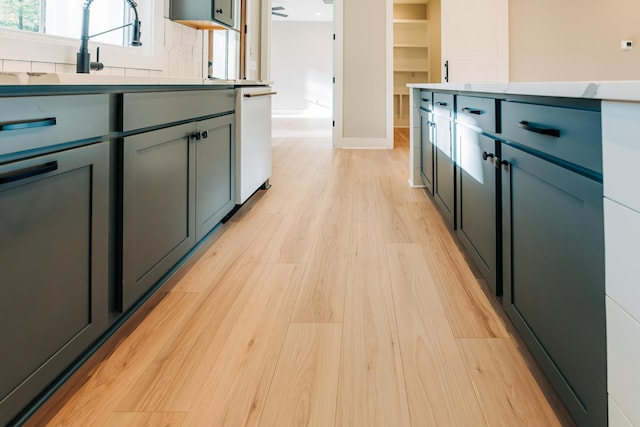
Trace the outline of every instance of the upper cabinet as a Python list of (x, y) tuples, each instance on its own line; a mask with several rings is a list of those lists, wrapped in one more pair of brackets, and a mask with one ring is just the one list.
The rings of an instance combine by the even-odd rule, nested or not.
[(448, 0), (442, 2), (441, 18), (442, 32), (442, 82), (509, 82), (509, 63), (508, 0)]
[(239, 15), (239, 0), (171, 0), (170, 7), (170, 16), (171, 20), (199, 29), (216, 29), (225, 28), (238, 29), (240, 24)]

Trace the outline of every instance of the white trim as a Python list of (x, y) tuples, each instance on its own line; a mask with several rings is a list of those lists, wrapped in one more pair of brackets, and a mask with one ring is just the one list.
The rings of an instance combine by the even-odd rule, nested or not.
[(393, 86), (394, 84), (393, 79), (394, 75), (393, 70), (394, 61), (393, 50), (393, 0), (386, 0), (386, 24), (385, 28), (386, 34), (386, 94), (386, 131), (387, 147), (393, 150), (394, 142), (394, 125)]
[[(80, 43), (79, 39), (1, 28), (0, 33), (0, 58), (10, 60), (64, 64), (76, 64), (76, 56)], [(126, 47), (90, 42), (89, 47), (93, 58), (96, 47), (100, 47), (101, 62), (107, 67), (114, 67), (158, 70), (162, 70), (164, 63), (164, 33), (163, 8), (161, 4), (153, 1), (152, 19), (148, 22), (142, 21), (142, 35), (143, 47)], [(153, 40), (148, 36), (152, 34)]]
[(342, 106), (343, 88), (343, 0), (334, 0), (334, 31), (335, 39), (333, 42), (333, 52), (334, 58), (333, 65), (335, 82), (333, 88), (333, 115), (334, 125), (332, 131), (332, 142), (334, 147), (343, 147), (343, 127), (342, 118), (343, 110)]
[(414, 184), (410, 181), (412, 180), (408, 180), (409, 187), (412, 188), (421, 188), (423, 189), (427, 187), (423, 184), (420, 185)]

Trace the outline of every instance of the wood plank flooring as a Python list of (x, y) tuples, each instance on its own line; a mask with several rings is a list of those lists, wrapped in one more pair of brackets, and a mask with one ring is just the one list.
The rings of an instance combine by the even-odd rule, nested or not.
[(386, 426), (549, 426), (572, 425), (571, 419), (525, 349), (498, 304), (469, 265), (436, 209), (422, 190), (408, 188), (408, 132), (397, 131), (395, 150), (333, 150), (329, 119), (275, 119), (274, 124), (272, 189), (257, 192), (143, 308), (131, 318), (26, 424), (32, 426)]

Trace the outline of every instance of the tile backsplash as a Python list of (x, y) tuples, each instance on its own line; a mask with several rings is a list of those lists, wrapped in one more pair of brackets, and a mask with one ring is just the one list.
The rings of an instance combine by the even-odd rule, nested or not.
[[(164, 63), (161, 70), (154, 70), (133, 68), (107, 67), (97, 73), (105, 75), (150, 76), (177, 77), (186, 77), (203, 78), (205, 67), (203, 56), (204, 31), (194, 29), (174, 22), (164, 17)], [(44, 62), (21, 61), (5, 59), (0, 59), (0, 72), (31, 72), (54, 73), (75, 73), (75, 64)]]

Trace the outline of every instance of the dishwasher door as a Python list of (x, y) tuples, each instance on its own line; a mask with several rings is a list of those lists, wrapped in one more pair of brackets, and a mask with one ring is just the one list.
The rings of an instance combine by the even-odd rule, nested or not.
[(236, 115), (237, 124), (236, 147), (236, 204), (242, 204), (259, 188), (264, 185), (268, 186), (268, 181), (272, 172), (271, 121), (272, 95), (275, 95), (271, 87), (260, 86), (262, 87), (246, 87), (238, 89)]

